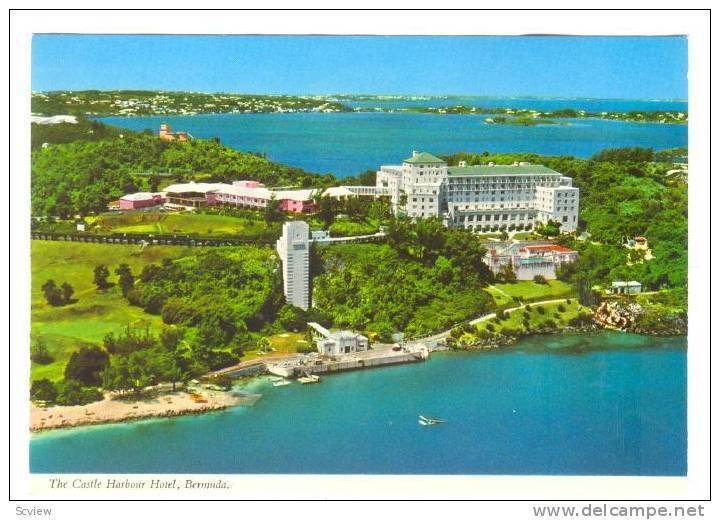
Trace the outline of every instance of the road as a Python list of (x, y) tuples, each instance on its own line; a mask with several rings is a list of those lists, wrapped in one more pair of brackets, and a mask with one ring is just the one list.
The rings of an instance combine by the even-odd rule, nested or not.
[[(450, 336), (452, 328), (445, 331), (429, 336), (408, 341), (409, 344), (420, 343), (428, 343), (431, 345)], [(546, 300), (520, 305), (515, 307), (504, 309), (508, 312), (510, 312), (524, 308), (526, 304), (532, 307), (547, 304), (566, 302), (567, 298), (559, 298), (557, 299)], [(486, 314), (474, 319), (469, 322), (472, 326), (482, 322), (496, 318), (496, 312)]]
[[(232, 366), (209, 373), (210, 376), (216, 376), (235, 372), (239, 370), (248, 368), (252, 366), (270, 361), (278, 363), (296, 360), (304, 356), (297, 354), (290, 354), (288, 355), (282, 355), (262, 357), (242, 362)], [(445, 331), (426, 337), (410, 340), (406, 342), (407, 346), (426, 344), (431, 351), (437, 342), (450, 336), (452, 328)], [(528, 305), (532, 307), (547, 304), (565, 302), (566, 298), (545, 300), (521, 305), (506, 309), (507, 313), (521, 309)], [(496, 312), (483, 315), (468, 322), (473, 325), (492, 319), (496, 318)], [(373, 344), (373, 350), (388, 350), (392, 348), (393, 344)]]

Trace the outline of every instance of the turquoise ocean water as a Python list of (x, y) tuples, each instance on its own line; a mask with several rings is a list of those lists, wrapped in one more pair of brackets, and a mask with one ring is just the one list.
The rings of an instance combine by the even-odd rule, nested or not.
[[(653, 338), (617, 333), (580, 336), (543, 336), (527, 338), (514, 347), (491, 352), (434, 354), (428, 362), (327, 376), (317, 385), (272, 386), (267, 382), (256, 382), (254, 389), (264, 394), (255, 406), (202, 415), (41, 433), (32, 436), (30, 451), (31, 472), (42, 473), (185, 473), (538, 474), (588, 475), (684, 475), (686, 471), (686, 347), (684, 338)], [(417, 423), (419, 413), (448, 419), (447, 424), (424, 428)]]
[[(318, 173), (333, 173), (340, 177), (377, 169), (381, 164), (398, 164), (416, 148), (438, 154), (452, 154), (460, 151), (475, 152), (530, 152), (551, 155), (571, 155), (585, 158), (605, 148), (635, 146), (663, 149), (687, 146), (687, 125), (622, 122), (590, 119), (576, 120), (558, 120), (563, 124), (539, 125), (530, 127), (486, 124), (483, 116), (400, 113), (272, 113), (268, 114), (212, 114), (188, 116), (110, 117), (101, 119), (108, 123), (134, 130), (157, 129), (162, 122), (169, 122), (174, 129), (188, 131), (198, 138), (219, 137), (223, 143), (239, 150), (265, 153), (270, 159)], [(532, 108), (547, 110), (571, 107), (595, 111), (630, 110), (687, 110), (687, 102), (600, 100), (565, 100), (493, 99), (471, 98), (424, 102), (358, 102), (353, 104), (389, 107), (399, 107), (410, 104), (439, 106), (446, 104)]]

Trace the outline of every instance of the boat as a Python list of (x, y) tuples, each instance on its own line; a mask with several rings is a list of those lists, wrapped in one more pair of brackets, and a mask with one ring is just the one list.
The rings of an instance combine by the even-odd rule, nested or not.
[(277, 387), (286, 386), (291, 384), (290, 381), (282, 380), (278, 381), (276, 381), (272, 383), (273, 387)]
[(317, 383), (320, 382), (320, 377), (316, 375), (306, 375), (298, 378), (298, 381), (303, 384)]
[(447, 421), (443, 419), (427, 417), (422, 415), (420, 415), (418, 421), (420, 425), (425, 426), (430, 426), (439, 424), (447, 422)]

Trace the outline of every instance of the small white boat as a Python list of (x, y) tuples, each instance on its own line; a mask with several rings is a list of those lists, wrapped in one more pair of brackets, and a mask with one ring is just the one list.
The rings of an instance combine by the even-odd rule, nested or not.
[(320, 377), (316, 375), (307, 375), (305, 376), (297, 378), (299, 382), (303, 384), (317, 383), (320, 382)]
[(418, 423), (423, 426), (430, 426), (439, 424), (447, 422), (445, 421), (447, 420), (437, 418), (433, 418), (420, 415), (419, 418)]
[(291, 384), (290, 381), (282, 380), (280, 381), (276, 381), (272, 383), (273, 387), (277, 387), (286, 386)]

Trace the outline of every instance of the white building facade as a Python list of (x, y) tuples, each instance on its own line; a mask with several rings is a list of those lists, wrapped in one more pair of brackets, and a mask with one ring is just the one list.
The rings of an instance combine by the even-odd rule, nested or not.
[(323, 355), (331, 356), (335, 356), (343, 354), (349, 354), (368, 350), (369, 346), (369, 342), (368, 338), (358, 333), (349, 330), (335, 331), (330, 331), (319, 324), (311, 321), (308, 325), (314, 339), (318, 352)]
[(537, 222), (546, 223), (551, 220), (559, 223), (563, 232), (575, 231), (578, 223), (579, 201), (579, 190), (572, 186), (572, 179), (544, 166), (521, 162), (510, 165), (497, 165), (467, 166), (462, 162), (457, 166), (450, 167), (445, 161), (427, 153), (413, 152), (413, 156), (405, 160), (402, 165), (381, 167), (376, 176), (377, 187), (388, 191), (394, 211), (415, 218), (440, 217), (448, 226), (466, 228), (478, 232), (531, 229)]
[(292, 221), (284, 223), (282, 236), (276, 241), (276, 249), (282, 262), (282, 268), (284, 292), (287, 303), (306, 310), (310, 307), (310, 286), (309, 263), (310, 234), (308, 224), (303, 221)]

